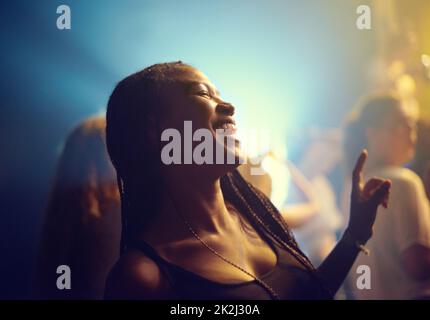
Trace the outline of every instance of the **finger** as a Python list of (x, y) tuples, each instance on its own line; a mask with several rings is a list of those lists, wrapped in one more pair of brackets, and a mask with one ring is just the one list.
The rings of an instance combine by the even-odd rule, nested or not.
[(369, 199), (372, 195), (385, 181), (384, 179), (376, 178), (371, 178), (365, 185), (363, 191), (363, 196), (366, 198), (364, 199)]
[(387, 180), (374, 192), (370, 200), (371, 204), (376, 207), (380, 205), (380, 204), (384, 205), (384, 201), (385, 201), (385, 205), (388, 206), (388, 199), (391, 186), (391, 181)]
[(389, 194), (389, 192), (384, 198), (382, 201), (382, 206), (386, 209), (388, 208)]
[(361, 186), (363, 183), (363, 172), (362, 174), (364, 164), (366, 160), (368, 155), (367, 150), (363, 149), (355, 165), (352, 175), (352, 194), (357, 195), (361, 190)]

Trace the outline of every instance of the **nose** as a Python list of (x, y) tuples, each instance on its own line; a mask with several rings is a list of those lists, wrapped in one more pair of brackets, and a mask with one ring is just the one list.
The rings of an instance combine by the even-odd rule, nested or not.
[(217, 104), (215, 111), (224, 115), (231, 116), (233, 116), (235, 112), (235, 107), (230, 103), (225, 102), (221, 102)]
[(416, 124), (411, 124), (413, 125), (410, 125), (408, 129), (409, 129), (409, 137), (412, 144), (415, 145), (417, 141), (418, 136), (418, 132)]

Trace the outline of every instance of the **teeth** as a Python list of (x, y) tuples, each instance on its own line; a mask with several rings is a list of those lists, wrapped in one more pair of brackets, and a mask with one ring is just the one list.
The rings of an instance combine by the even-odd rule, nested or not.
[(220, 127), (223, 129), (227, 129), (225, 130), (230, 129), (235, 129), (235, 125), (231, 123), (225, 123)]
[(231, 123), (224, 123), (218, 127), (217, 130), (219, 130), (220, 133), (224, 135), (234, 136), (236, 133), (236, 128), (235, 124)]

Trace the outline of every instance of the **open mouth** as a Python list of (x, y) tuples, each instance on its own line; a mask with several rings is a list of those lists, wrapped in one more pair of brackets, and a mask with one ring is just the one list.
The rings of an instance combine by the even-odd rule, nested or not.
[(225, 118), (227, 119), (222, 119), (218, 121), (217, 120), (213, 126), (214, 130), (218, 133), (220, 133), (224, 135), (235, 135), (237, 131), (236, 126), (236, 124), (234, 120), (229, 118)]

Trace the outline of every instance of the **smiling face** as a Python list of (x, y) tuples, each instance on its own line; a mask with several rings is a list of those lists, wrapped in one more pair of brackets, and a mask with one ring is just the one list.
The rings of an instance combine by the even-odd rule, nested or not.
[[(235, 108), (229, 103), (223, 101), (217, 89), (206, 76), (197, 69), (188, 66), (175, 69), (170, 76), (173, 80), (172, 85), (162, 93), (165, 101), (164, 106), (164, 112), (161, 116), (161, 131), (171, 128), (178, 130), (180, 132), (183, 139), (189, 139), (184, 131), (184, 121), (191, 121), (193, 134), (199, 129), (204, 129), (211, 134), (213, 150), (213, 163), (216, 163), (216, 151), (222, 149), (224, 155), (230, 154), (234, 156), (235, 164), (227, 164), (224, 156), (224, 164), (197, 166), (192, 167), (204, 168), (219, 176), (223, 175), (229, 170), (238, 166), (239, 162), (244, 157), (240, 148), (240, 143), (236, 136), (236, 124), (234, 118)], [(192, 141), (193, 150), (201, 141)]]

